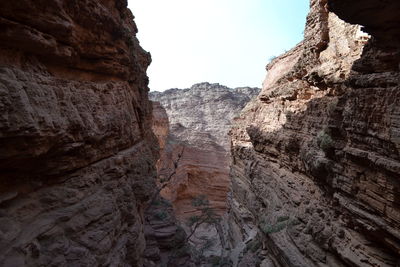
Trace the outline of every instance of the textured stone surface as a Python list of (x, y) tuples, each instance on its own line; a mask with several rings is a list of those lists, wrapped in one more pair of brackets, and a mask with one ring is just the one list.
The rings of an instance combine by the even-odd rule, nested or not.
[[(230, 202), (230, 237), (235, 249), (254, 237), (254, 231), (261, 233), (263, 245), (258, 254), (268, 266), (396, 266), (400, 257), (400, 204), (398, 196), (400, 192), (399, 124), (398, 107), (400, 103), (398, 54), (399, 50), (392, 42), (386, 46), (379, 32), (383, 31), (385, 21), (377, 21), (372, 9), (364, 9), (364, 2), (379, 4), (389, 8), (390, 1), (331, 1), (342, 3), (330, 6), (340, 15), (353, 23), (364, 21), (351, 14), (361, 14), (371, 20), (371, 25), (381, 25), (368, 32), (378, 35), (371, 39), (360, 31), (359, 27), (345, 23), (334, 14), (327, 11), (327, 0), (312, 0), (303, 42), (283, 56), (277, 58), (267, 67), (268, 73), (259, 97), (248, 104), (232, 129), (232, 198)], [(397, 38), (389, 26), (384, 34), (386, 40)], [(241, 262), (248, 258), (245, 252)]]
[[(157, 165), (159, 176), (159, 181), (168, 180), (160, 195), (172, 202), (177, 217), (185, 228), (188, 218), (199, 213), (198, 209), (192, 205), (192, 200), (198, 196), (205, 195), (209, 201), (212, 208), (220, 217), (226, 212), (227, 204), (227, 195), (230, 189), (229, 182), (229, 139), (227, 135), (233, 120), (248, 101), (260, 91), (256, 88), (241, 88), (231, 89), (217, 84), (201, 83), (193, 86), (189, 89), (173, 89), (162, 92), (151, 92), (151, 99), (159, 102), (166, 110), (170, 123), (169, 135), (167, 137), (168, 128), (162, 130), (162, 125), (166, 125), (165, 115), (159, 108), (158, 102), (154, 103), (153, 113), (155, 117), (153, 126), (161, 144), (166, 144)], [(191, 240), (195, 247), (199, 248), (204, 241), (197, 238), (203, 236), (215, 239), (215, 246), (207, 252), (219, 256), (225, 239), (222, 227), (204, 225), (198, 229)]]
[(153, 131), (156, 136), (159, 143), (160, 149), (162, 151), (165, 147), (166, 143), (169, 133), (169, 121), (168, 116), (165, 109), (163, 108), (159, 102), (152, 102), (153, 111), (153, 115), (152, 127)]
[(4, 0), (0, 5), (0, 144), (0, 266), (141, 266), (145, 243), (144, 239), (143, 212), (144, 204), (155, 188), (155, 160), (157, 155), (155, 138), (151, 131), (151, 105), (147, 98), (147, 82), (146, 70), (151, 56), (140, 47), (135, 35), (137, 31), (131, 12), (126, 8), (126, 1), (93, 0), (81, 1), (38, 1), (34, 0), (14, 1)]
[(157, 196), (146, 210), (145, 215), (146, 221), (145, 230), (146, 248), (144, 254), (145, 259), (144, 266), (148, 267), (155, 266), (175, 266), (190, 267), (195, 266), (192, 261), (191, 252), (187, 248), (187, 236), (184, 229), (177, 222), (171, 203), (162, 198)]
[(330, 10), (335, 13), (344, 20), (350, 23), (362, 25), (364, 30), (372, 35), (380, 41), (387, 47), (395, 47), (400, 45), (400, 27), (398, 14), (400, 13), (400, 2), (396, 0), (379, 1), (377, 0), (356, 0), (352, 1), (336, 0), (329, 0), (328, 2)]
[(202, 149), (207, 148), (213, 149), (218, 148), (229, 150), (229, 139), (227, 135), (232, 124), (232, 120), (237, 116), (248, 101), (259, 93), (259, 89), (246, 87), (231, 89), (223, 85), (206, 83), (194, 84), (190, 89), (172, 89), (162, 92), (150, 92), (150, 99), (157, 101), (166, 109), (170, 121), (171, 129), (171, 134), (175, 136), (180, 142), (184, 142), (192, 146), (198, 147)]
[[(151, 100), (158, 101), (165, 108), (170, 123), (169, 136), (167, 136), (168, 128), (163, 130), (161, 125), (166, 125), (164, 113), (159, 109), (158, 102), (154, 104), (154, 127), (161, 143), (168, 143), (162, 153), (158, 164), (159, 176), (165, 179), (176, 169), (176, 174), (172, 176), (168, 186), (160, 193), (173, 203), (178, 218), (187, 218), (195, 212), (191, 204), (191, 200), (198, 195), (207, 195), (212, 205), (220, 215), (226, 210), (226, 195), (229, 190), (228, 170), (229, 162), (229, 143), (228, 132), (234, 119), (247, 102), (260, 91), (256, 88), (242, 88), (230, 89), (219, 84), (201, 83), (193, 86), (189, 89), (171, 89), (164, 92), (151, 92)], [(165, 123), (156, 123), (161, 120)], [(181, 157), (178, 163), (179, 154)]]

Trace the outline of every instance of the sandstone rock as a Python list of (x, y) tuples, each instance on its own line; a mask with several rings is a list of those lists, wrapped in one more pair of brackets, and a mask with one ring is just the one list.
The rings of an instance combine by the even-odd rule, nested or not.
[(0, 3), (0, 121), (0, 266), (141, 266), (145, 246), (143, 207), (155, 188), (155, 161), (157, 154), (157, 144), (151, 129), (151, 105), (148, 99), (146, 70), (151, 57), (140, 46), (135, 36), (137, 31), (131, 12), (126, 8), (127, 2), (122, 0), (110, 1), (38, 1), (34, 0), (14, 1), (5, 0)]
[[(193, 86), (189, 89), (171, 89), (164, 92), (152, 92), (150, 96), (152, 100), (157, 101), (165, 108), (170, 122), (169, 137), (167, 137), (168, 129), (165, 122), (162, 127), (155, 125), (156, 133), (160, 133), (160, 143), (167, 143), (161, 155), (158, 165), (159, 177), (169, 177), (175, 168), (177, 172), (171, 178), (167, 187), (161, 191), (161, 195), (173, 203), (177, 217), (183, 219), (187, 219), (196, 211), (191, 204), (192, 199), (199, 195), (207, 195), (213, 208), (221, 215), (226, 211), (226, 195), (229, 190), (229, 171), (228, 167), (229, 159), (227, 151), (229, 150), (228, 133), (233, 120), (248, 101), (260, 91), (256, 88), (241, 88), (231, 89), (218, 84), (200, 83)], [(161, 125), (158, 121), (165, 121), (165, 116), (155, 101), (153, 114), (155, 118), (154, 123)], [(182, 156), (177, 163), (178, 155)]]
[[(393, 14), (382, 20), (383, 16), (367, 15), (375, 9), (367, 9), (361, 1), (312, 0), (307, 22), (304, 41), (287, 53), (277, 58), (267, 67), (268, 73), (259, 97), (248, 104), (242, 112), (231, 131), (232, 145), (232, 199), (230, 203), (230, 237), (237, 248), (256, 230), (262, 233), (269, 257), (273, 262), (283, 266), (396, 266), (400, 257), (400, 227), (398, 193), (399, 171), (398, 106), (400, 102), (399, 85), (398, 48), (393, 41), (386, 48), (383, 40), (394, 40), (397, 36), (393, 27), (384, 28), (388, 20), (398, 21)], [(374, 37), (362, 33), (359, 26), (348, 24), (326, 9), (330, 1), (330, 8), (352, 23), (362, 23), (368, 19), (367, 29)], [(390, 9), (390, 2), (369, 1), (365, 1), (368, 6), (373, 3)]]
[(349, 2), (341, 0), (329, 0), (328, 2), (330, 10), (335, 13), (344, 20), (350, 23), (363, 25), (363, 30), (371, 34), (387, 47), (395, 47), (400, 45), (400, 29), (398, 26), (399, 20), (398, 15), (400, 11), (400, 3), (395, 0), (390, 0), (385, 2), (374, 0), (367, 0), (363, 1), (359, 0)]
[(147, 208), (145, 213), (146, 221), (145, 232), (146, 244), (146, 248), (144, 255), (146, 259), (145, 266), (194, 266), (191, 256), (191, 253), (187, 246), (187, 236), (183, 228), (178, 225), (171, 203), (164, 199), (158, 196), (152, 201), (151, 205)]
[(153, 112), (153, 118), (152, 127), (153, 131), (156, 136), (159, 143), (160, 149), (162, 151), (165, 147), (166, 143), (169, 133), (169, 123), (168, 116), (165, 109), (163, 108), (159, 102), (152, 102)]
[[(154, 102), (153, 114), (155, 118), (153, 126), (161, 144), (166, 144), (157, 165), (160, 184), (166, 184), (161, 192), (162, 196), (170, 201), (173, 205), (175, 213), (182, 226), (190, 233), (186, 225), (189, 218), (200, 213), (199, 208), (194, 207), (192, 203), (193, 199), (200, 196), (206, 196), (213, 211), (221, 217), (227, 212), (227, 195), (230, 189), (229, 182), (229, 147), (228, 132), (235, 117), (249, 100), (260, 91), (256, 88), (241, 88), (231, 89), (217, 84), (201, 83), (193, 86), (189, 89), (173, 89), (162, 92), (151, 92), (151, 99), (159, 102), (166, 110), (170, 123), (169, 132), (163, 112), (159, 110), (158, 103)], [(216, 227), (202, 224), (191, 238), (191, 242), (196, 248), (200, 248), (204, 242), (203, 237), (214, 240), (215, 245), (204, 254), (207, 256), (221, 256), (221, 250), (225, 245), (225, 236), (223, 226)]]
[(175, 136), (181, 142), (185, 142), (191, 146), (198, 147), (202, 149), (210, 147), (214, 150), (214, 146), (229, 150), (229, 139), (227, 135), (232, 123), (233, 119), (237, 116), (248, 101), (259, 93), (259, 89), (246, 87), (231, 89), (223, 85), (206, 83), (194, 84), (190, 89), (172, 89), (162, 92), (150, 92), (150, 99), (157, 101), (166, 109), (171, 127), (171, 134)]

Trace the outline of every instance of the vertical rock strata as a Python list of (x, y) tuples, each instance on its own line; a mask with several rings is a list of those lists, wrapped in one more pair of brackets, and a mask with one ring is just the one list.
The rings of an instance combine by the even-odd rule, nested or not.
[(151, 130), (151, 106), (147, 96), (147, 82), (146, 69), (150, 62), (150, 55), (141, 48), (135, 36), (137, 30), (131, 13), (125, 0), (45, 1), (30, 0), (16, 1), (2, 0), (0, 6), (0, 126), (0, 266), (142, 266), (141, 255), (145, 248), (143, 218), (144, 204), (154, 192), (155, 164), (157, 142)]
[[(399, 37), (398, 1), (376, 1), (312, 0), (306, 26), (304, 41), (290, 51), (274, 60), (267, 66), (268, 72), (261, 94), (247, 105), (231, 131), (232, 143), (232, 199), (230, 205), (230, 238), (235, 250), (242, 256), (235, 260), (242, 266), (254, 266), (254, 257), (265, 266), (398, 266), (400, 255), (400, 117), (399, 58), (400, 54)], [(339, 16), (349, 22), (363, 24), (372, 37), (361, 32), (359, 26), (348, 24), (337, 17)], [(328, 7), (337, 14), (328, 11)]]

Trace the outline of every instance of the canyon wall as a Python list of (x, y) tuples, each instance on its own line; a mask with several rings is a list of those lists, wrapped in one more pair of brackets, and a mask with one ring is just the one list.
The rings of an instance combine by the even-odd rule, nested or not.
[[(161, 195), (172, 203), (176, 216), (188, 234), (192, 231), (186, 226), (191, 217), (201, 215), (201, 208), (193, 205), (193, 199), (203, 196), (209, 201), (212, 212), (221, 217), (227, 212), (227, 195), (230, 189), (229, 174), (229, 151), (230, 147), (228, 133), (234, 119), (249, 100), (259, 93), (259, 89), (246, 87), (233, 89), (217, 84), (203, 83), (195, 85), (188, 89), (173, 89), (162, 92), (151, 92), (150, 99), (160, 102), (153, 102), (153, 112), (154, 116), (153, 129), (159, 140), (160, 146), (163, 147), (157, 166), (159, 177), (159, 186), (162, 187)], [(206, 254), (221, 255), (221, 250), (224, 246), (225, 236), (222, 228), (223, 222), (218, 225), (210, 224), (202, 224), (191, 238), (192, 244), (196, 249), (200, 250), (205, 242), (201, 237), (206, 237), (213, 240), (214, 246), (208, 249)]]
[[(154, 112), (148, 96), (146, 69), (151, 60), (136, 38), (137, 29), (125, 0), (28, 0), (16, 1), (2, 0), (0, 6), (0, 177), (0, 266), (156, 266), (162, 263), (172, 266), (192, 266), (191, 257), (185, 249), (186, 235), (177, 224), (174, 211), (181, 223), (198, 211), (191, 202), (194, 197), (205, 194), (219, 216), (228, 211), (227, 226), (201, 229), (198, 235), (220, 236), (219, 249), (230, 246), (233, 266), (400, 266), (400, 95), (399, 85), (400, 39), (400, 3), (395, 0), (312, 0), (303, 42), (271, 63), (261, 93), (255, 88), (232, 89), (216, 84), (203, 83), (184, 90), (173, 89), (152, 94)], [(157, 195), (156, 176), (162, 193), (172, 204)], [(235, 124), (230, 132), (231, 144), (226, 137), (233, 119)], [(156, 168), (159, 144), (163, 152)], [(359, 26), (347, 23), (361, 24), (371, 37), (362, 32)], [(231, 188), (232, 193), (227, 207), (226, 195)]]
[(151, 105), (148, 99), (148, 81), (146, 70), (151, 60), (150, 55), (141, 48), (135, 36), (138, 32), (125, 0), (46, 1), (29, 0), (17, 1), (2, 0), (0, 6), (0, 134), (0, 266), (142, 266), (142, 254), (145, 248), (144, 229), (144, 208), (154, 191), (156, 174), (157, 142), (151, 130)]
[[(162, 92), (150, 92), (150, 98), (155, 102), (154, 114), (156, 118), (153, 128), (159, 138), (160, 145), (164, 147), (158, 164), (159, 176), (164, 178), (169, 177), (172, 171), (176, 169), (167, 186), (161, 191), (161, 195), (173, 203), (177, 216), (181, 218), (187, 218), (195, 212), (190, 200), (199, 195), (207, 195), (212, 207), (221, 215), (226, 211), (226, 196), (229, 190), (229, 151), (230, 147), (228, 135), (233, 120), (249, 100), (259, 93), (259, 89), (246, 87), (233, 89), (217, 84), (202, 83), (193, 85), (190, 89), (172, 89)], [(161, 124), (167, 125), (169, 119), (169, 130), (162, 130)], [(163, 107), (167, 114), (167, 119), (160, 109), (159, 104)]]
[[(244, 266), (360, 266), (400, 266), (400, 144), (399, 5), (397, 1), (376, 1), (312, 0), (306, 26), (304, 40), (290, 51), (272, 61), (267, 67), (268, 72), (260, 95), (246, 106), (231, 131), (232, 145), (232, 164), (231, 168), (232, 192), (229, 214), (229, 237), (233, 249), (239, 256), (232, 256), (235, 265)], [(349, 22), (362, 24), (371, 37), (361, 31), (361, 26), (348, 24), (337, 16)]]

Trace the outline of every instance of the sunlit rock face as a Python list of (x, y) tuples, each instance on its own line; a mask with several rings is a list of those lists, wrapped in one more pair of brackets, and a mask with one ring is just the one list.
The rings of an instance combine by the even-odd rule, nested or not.
[[(374, 9), (364, 9), (364, 2), (376, 6), (389, 6), (397, 1), (368, 1), (312, 0), (307, 22), (304, 41), (290, 51), (274, 60), (267, 67), (268, 73), (259, 97), (251, 101), (244, 109), (232, 129), (232, 164), (231, 168), (232, 198), (230, 205), (230, 238), (236, 254), (233, 258), (241, 266), (252, 266), (257, 263), (267, 266), (398, 266), (400, 257), (400, 140), (399, 136), (400, 130), (399, 49), (393, 42), (386, 45), (382, 40), (395, 40), (394, 27), (386, 27), (384, 15), (375, 16)], [(373, 38), (360, 31), (360, 26), (348, 24), (333, 13), (328, 11), (328, 2), (336, 3), (329, 6), (337, 14), (352, 23), (362, 23), (367, 16), (371, 24), (367, 28)], [(397, 17), (390, 15), (386, 18), (397, 24)]]
[(126, 8), (126, 1), (95, 0), (79, 1), (40, 1), (32, 0), (16, 1), (2, 0), (0, 6), (0, 159), (0, 266), (142, 266), (142, 252), (145, 247), (143, 210), (146, 202), (154, 192), (156, 172), (157, 142), (151, 130), (151, 105), (148, 100), (146, 71), (151, 56), (140, 47), (135, 35), (137, 31), (131, 12)]
[(187, 89), (172, 89), (161, 92), (150, 92), (150, 98), (155, 101), (158, 101), (167, 111), (171, 127), (171, 134), (181, 141), (198, 148), (208, 148), (224, 150), (229, 150), (229, 139), (227, 136), (232, 124), (232, 120), (239, 114), (241, 110), (252, 97), (256, 96), (259, 92), (259, 88), (242, 87), (231, 89), (220, 84), (198, 83)]

